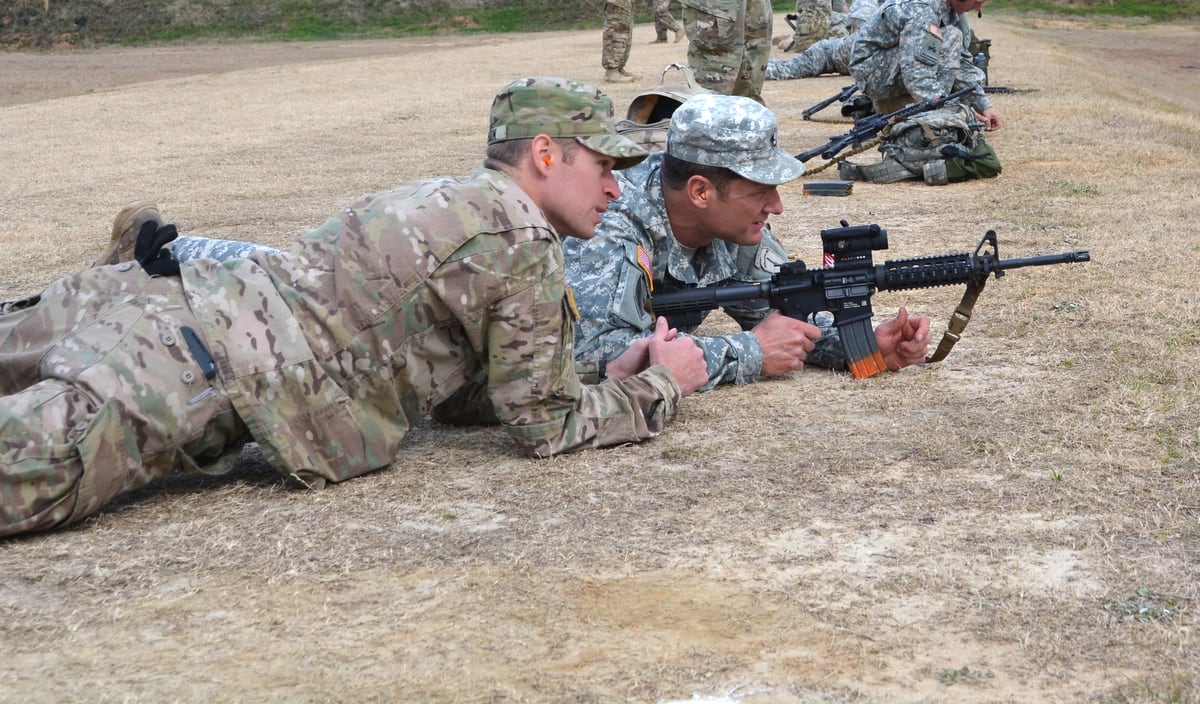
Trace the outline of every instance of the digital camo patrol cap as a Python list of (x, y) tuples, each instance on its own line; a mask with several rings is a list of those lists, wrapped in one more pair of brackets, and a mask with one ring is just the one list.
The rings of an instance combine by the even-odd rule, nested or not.
[(750, 98), (713, 94), (701, 94), (689, 98), (673, 113), (668, 130), (666, 152), (673, 157), (697, 164), (727, 168), (742, 177), (760, 184), (779, 185), (800, 177), (804, 172), (803, 164), (778, 146), (777, 123), (773, 112)]
[(643, 161), (649, 153), (631, 140), (616, 132), (612, 100), (597, 88), (581, 81), (555, 77), (526, 77), (512, 82), (497, 94), (491, 108), (488, 144), (511, 140), (531, 138), (541, 134), (553, 137), (571, 137), (589, 149), (616, 159), (615, 169), (629, 168)]

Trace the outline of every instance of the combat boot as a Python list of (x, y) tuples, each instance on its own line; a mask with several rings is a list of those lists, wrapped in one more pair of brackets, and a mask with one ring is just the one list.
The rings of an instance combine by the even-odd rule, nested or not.
[(674, 42), (677, 43), (681, 42), (686, 36), (685, 29), (681, 27), (681, 28), (674, 30)]
[(604, 81), (607, 83), (626, 83), (631, 82), (635, 79), (633, 76), (623, 74), (619, 69), (609, 69), (605, 72)]
[(109, 245), (93, 265), (94, 267), (110, 265), (134, 260), (137, 241), (142, 225), (148, 222), (155, 222), (160, 228), (163, 223), (159, 212), (154, 204), (144, 201), (132, 201), (124, 206), (115, 218)]

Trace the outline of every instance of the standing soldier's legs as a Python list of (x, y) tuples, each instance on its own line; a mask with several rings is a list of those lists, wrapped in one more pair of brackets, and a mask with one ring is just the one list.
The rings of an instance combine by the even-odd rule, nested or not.
[(602, 36), (602, 66), (606, 71), (605, 81), (623, 80), (619, 76), (627, 75), (624, 69), (631, 50), (633, 16), (632, 15), (632, 0), (605, 0), (605, 24)]
[[(226, 472), (249, 437), (217, 379), (206, 379), (181, 330), (185, 325), (199, 332), (177, 280), (148, 278), (139, 268), (102, 267), (54, 283), (13, 329), (0, 356), (0, 367), (41, 350), (35, 373), (40, 381), (0, 398), (0, 536), (70, 524), (94, 513), (121, 494), (144, 485), (179, 468), (214, 473)], [(122, 299), (112, 294), (114, 289), (126, 292)]]
[(747, 0), (744, 24), (744, 45), (743, 60), (738, 81), (733, 94), (749, 97), (763, 104), (762, 91), (766, 69), (770, 56), (773, 15), (770, 0)]
[(789, 51), (802, 52), (828, 35), (831, 17), (831, 0), (797, 0), (794, 39), (790, 47)]
[(669, 4), (669, 0), (651, 0), (651, 2), (656, 39), (653, 43), (666, 43), (669, 24), (663, 16), (663, 12)]
[(687, 4), (683, 5), (682, 16), (686, 32), (689, 39), (688, 62), (699, 85), (714, 92), (728, 95), (733, 94), (742, 66), (745, 48), (745, 0), (741, 0), (722, 4), (710, 3), (709, 11), (700, 10)]
[(684, 25), (670, 13), (670, 0), (653, 0), (653, 10), (656, 35), (656, 42), (666, 42), (668, 31), (674, 32), (676, 42), (682, 41)]

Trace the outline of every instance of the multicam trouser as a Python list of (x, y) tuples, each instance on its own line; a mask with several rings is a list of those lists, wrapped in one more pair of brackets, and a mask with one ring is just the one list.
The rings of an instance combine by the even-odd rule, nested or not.
[(683, 24), (671, 14), (670, 7), (670, 0), (652, 0), (652, 5), (656, 38), (661, 41), (665, 41), (668, 37), (668, 32), (677, 32), (683, 30)]
[(45, 291), (0, 315), (0, 497), (0, 536), (38, 530), (75, 522), (94, 513), (121, 494), (181, 468), (214, 474), (227, 471), (249, 435), (230, 405), (218, 378), (208, 379), (185, 340), (183, 329), (201, 330), (185, 301), (179, 280), (148, 277), (136, 264), (123, 264), (92, 269), (52, 283)]
[(829, 37), (831, 22), (832, 5), (830, 0), (797, 0), (794, 24), (794, 36), (790, 45), (784, 50), (796, 52), (803, 52), (817, 42)]
[(630, 55), (632, 38), (633, 17), (632, 0), (606, 0), (604, 7), (605, 11), (605, 22), (602, 34), (602, 67), (606, 69), (624, 69)]
[(688, 61), (697, 81), (703, 87), (717, 93), (748, 97), (763, 103), (761, 92), (771, 48), (772, 12), (769, 0), (683, 0), (682, 16), (689, 42)]

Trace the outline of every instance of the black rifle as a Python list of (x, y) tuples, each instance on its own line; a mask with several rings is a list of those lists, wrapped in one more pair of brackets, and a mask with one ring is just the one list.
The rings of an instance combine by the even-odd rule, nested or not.
[(973, 253), (952, 253), (873, 264), (871, 252), (888, 248), (887, 232), (875, 224), (849, 227), (843, 220), (840, 227), (821, 231), (825, 268), (809, 269), (799, 260), (785, 263), (769, 282), (680, 289), (652, 296), (649, 306), (653, 314), (665, 316), (673, 327), (685, 328), (699, 323), (705, 313), (729, 303), (761, 299), (784, 314), (802, 321), (821, 310), (832, 313), (839, 332), (849, 368), (855, 378), (870, 377), (886, 368), (871, 325), (871, 296), (877, 291), (905, 290), (964, 284), (969, 286), (937, 351), (925, 361), (934, 362), (944, 359), (967, 325), (975, 301), (991, 273), (999, 278), (1010, 268), (1090, 261), (1088, 250), (1014, 259), (999, 259), (996, 232), (988, 230)]
[(1021, 94), (1025, 93), (1038, 92), (1040, 89), (1032, 88), (1014, 88), (1006, 86), (998, 86), (988, 85), (984, 87), (985, 94)]
[(802, 111), (802, 118), (807, 121), (815, 114), (835, 102), (843, 102), (850, 98), (858, 89), (857, 84), (852, 84), (845, 87), (838, 93), (813, 105)]
[(946, 96), (910, 104), (894, 112), (886, 114), (873, 114), (857, 121), (851, 130), (843, 135), (834, 137), (826, 144), (795, 156), (800, 162), (805, 162), (819, 155), (824, 159), (831, 159), (844, 149), (853, 146), (860, 146), (876, 136), (885, 128), (920, 113), (940, 108), (947, 103), (973, 91), (974, 87), (967, 87)]

